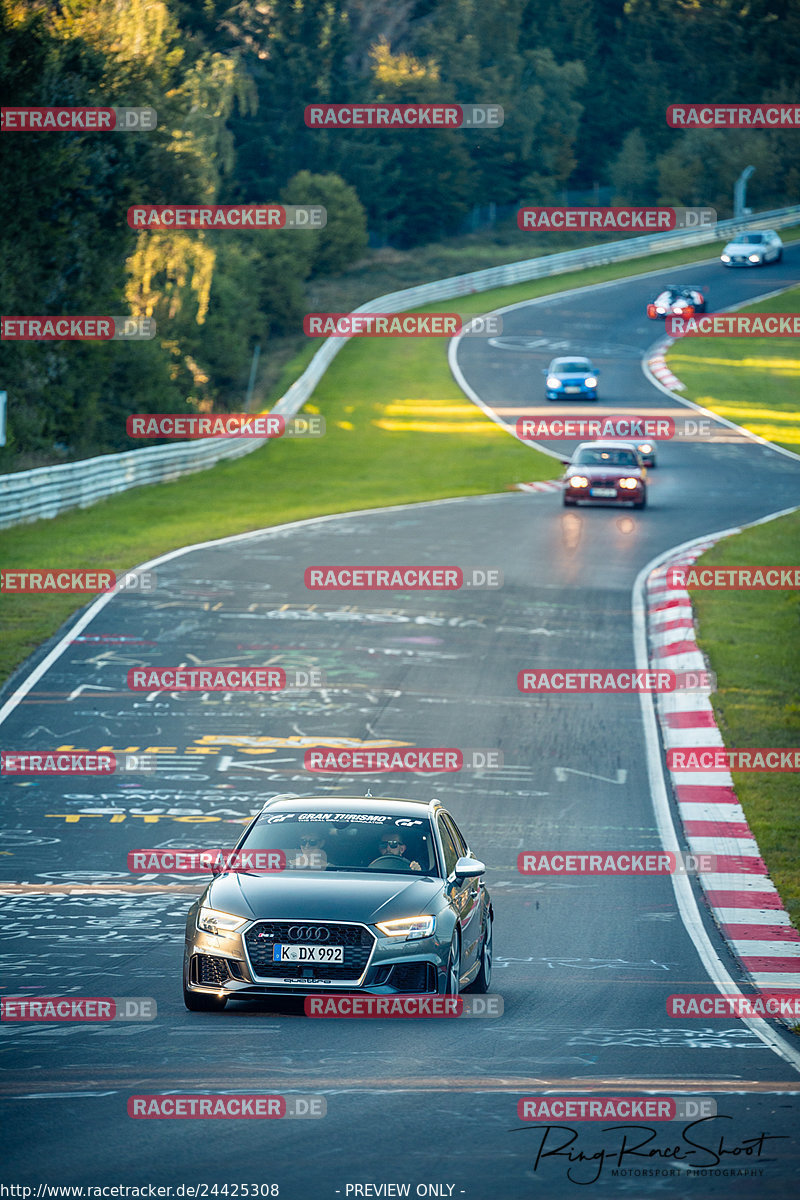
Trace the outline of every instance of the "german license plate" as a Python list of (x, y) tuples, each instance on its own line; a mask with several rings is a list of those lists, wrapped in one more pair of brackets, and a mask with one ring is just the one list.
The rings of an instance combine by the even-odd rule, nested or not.
[(336, 963), (342, 964), (344, 960), (344, 946), (289, 944), (274, 944), (273, 949), (273, 962)]
[(616, 497), (616, 488), (595, 487), (590, 489), (590, 495), (594, 497), (603, 498), (612, 498)]
[(566, 386), (564, 390), (568, 393), (577, 393), (581, 391), (580, 387), (576, 386)]

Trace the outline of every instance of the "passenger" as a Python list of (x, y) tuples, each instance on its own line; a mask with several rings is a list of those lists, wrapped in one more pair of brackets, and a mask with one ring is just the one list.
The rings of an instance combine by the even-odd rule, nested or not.
[(287, 867), (298, 869), (313, 869), (324, 870), (327, 866), (327, 855), (324, 849), (325, 840), (323, 836), (303, 832), (300, 836), (300, 849), (296, 852), (287, 851)]

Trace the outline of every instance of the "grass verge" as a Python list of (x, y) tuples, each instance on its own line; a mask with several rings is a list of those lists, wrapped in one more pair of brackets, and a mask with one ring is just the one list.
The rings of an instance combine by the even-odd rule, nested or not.
[[(699, 621), (699, 643), (717, 674), (719, 689), (712, 700), (719, 728), (727, 748), (800, 746), (800, 593), (789, 591), (705, 591), (692, 589), (692, 599)], [(800, 803), (798, 799), (798, 775), (791, 773), (733, 772), (736, 791), (774, 883), (795, 926), (800, 928)], [(723, 540), (699, 559), (701, 565), (789, 565), (797, 562), (800, 542), (800, 511)]]
[[(762, 437), (796, 453), (800, 453), (800, 352), (796, 339), (775, 337), (749, 338), (686, 338), (674, 344), (667, 357), (670, 368), (686, 386), (683, 396)], [(780, 296), (750, 306), (740, 311), (795, 313), (800, 312), (800, 288), (793, 288)]]

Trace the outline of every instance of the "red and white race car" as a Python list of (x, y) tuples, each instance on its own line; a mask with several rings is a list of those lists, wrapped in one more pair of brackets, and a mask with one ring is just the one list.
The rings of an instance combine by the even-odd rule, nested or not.
[(690, 316), (696, 313), (702, 313), (706, 311), (706, 299), (702, 291), (696, 288), (673, 285), (668, 285), (656, 298), (648, 303), (646, 311), (649, 318), (654, 319), (665, 318), (671, 315)]

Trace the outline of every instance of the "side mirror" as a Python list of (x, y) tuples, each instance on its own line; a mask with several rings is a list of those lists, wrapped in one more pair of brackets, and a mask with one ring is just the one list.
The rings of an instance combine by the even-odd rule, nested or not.
[(459, 882), (466, 879), (477, 878), (484, 874), (486, 870), (485, 864), (476, 859), (468, 857), (460, 857), (457, 861), (453, 873), (456, 881)]

